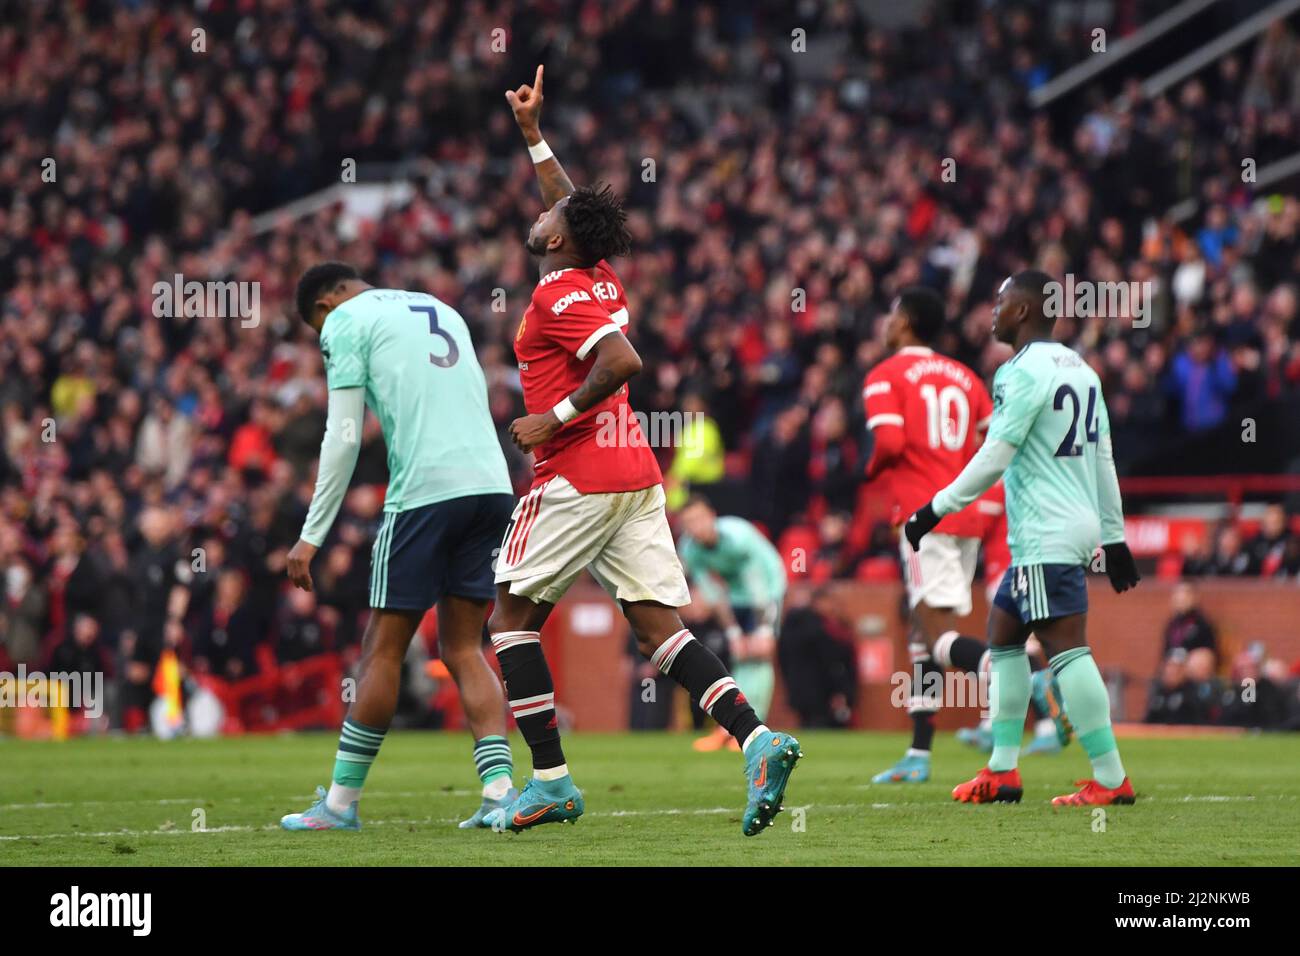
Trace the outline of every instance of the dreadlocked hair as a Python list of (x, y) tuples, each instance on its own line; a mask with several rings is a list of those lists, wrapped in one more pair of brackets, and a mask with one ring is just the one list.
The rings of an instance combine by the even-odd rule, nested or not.
[(628, 254), (631, 247), (631, 234), (626, 225), (627, 215), (622, 202), (609, 185), (599, 183), (574, 189), (562, 211), (570, 237), (586, 260), (585, 267), (593, 266), (601, 260)]

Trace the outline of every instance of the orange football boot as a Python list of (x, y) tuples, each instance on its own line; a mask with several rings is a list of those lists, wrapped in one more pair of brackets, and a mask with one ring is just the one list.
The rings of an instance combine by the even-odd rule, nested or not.
[(970, 803), (989, 803), (996, 802), (1019, 803), (1023, 794), (1023, 787), (1018, 769), (1001, 772), (993, 772), (986, 766), (980, 770), (975, 778), (958, 786), (952, 792), (953, 800)]
[(1054, 807), (1095, 806), (1116, 805), (1130, 805), (1135, 803), (1136, 795), (1131, 785), (1129, 778), (1125, 777), (1120, 786), (1113, 789), (1104, 787), (1094, 779), (1076, 780), (1074, 785), (1082, 787), (1078, 791), (1053, 798), (1051, 802)]

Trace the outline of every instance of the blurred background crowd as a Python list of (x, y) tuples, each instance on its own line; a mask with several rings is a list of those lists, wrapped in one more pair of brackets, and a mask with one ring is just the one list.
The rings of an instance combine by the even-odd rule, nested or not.
[[(158, 656), (169, 647), (193, 670), (233, 678), (356, 644), (365, 613), (368, 553), (386, 479), (382, 435), (370, 419), (353, 488), (316, 568), (316, 593), (291, 592), (282, 573), (311, 496), (326, 394), (316, 337), (291, 313), (293, 284), (304, 267), (327, 258), (355, 262), (376, 285), (427, 290), (458, 307), (473, 329), (501, 428), (522, 411), (510, 340), (537, 276), (521, 240), (541, 206), (529, 162), (502, 94), (548, 64), (543, 132), (575, 182), (603, 178), (628, 199), (636, 252), (616, 265), (632, 303), (631, 335), (646, 364), (631, 390), (636, 410), (693, 412), (707, 436), (702, 455), (659, 449), (673, 492), (705, 487), (725, 509), (757, 520), (775, 540), (794, 527), (810, 533), (818, 578), (852, 577), (863, 559), (897, 553), (861, 476), (870, 449), (859, 398), (863, 376), (883, 355), (878, 325), (899, 288), (921, 282), (944, 291), (952, 317), (936, 346), (989, 376), (1007, 353), (989, 337), (991, 299), (1003, 276), (1029, 265), (1100, 281), (1153, 281), (1149, 328), (1120, 317), (1061, 320), (1059, 332), (1102, 374), (1124, 474), (1299, 471), (1300, 444), (1286, 424), (1300, 396), (1300, 204), (1293, 192), (1243, 182), (1243, 155), (1262, 169), (1300, 144), (1300, 40), (1285, 22), (1162, 95), (1090, 89), (1067, 110), (1033, 110), (1029, 94), (1089, 54), (1099, 25), (1115, 40), (1169, 7), (1170, 2), (942, 3), (893, 26), (867, 14), (877, 3), (713, 0), (207, 1), (36, 0), (10, 6), (0, 30), (0, 543), (0, 664), (95, 663), (123, 687), (121, 714), (139, 713), (153, 696)], [(1186, 574), (1300, 577), (1294, 504), (1280, 500), (1254, 533), (1229, 522), (1184, 558)], [(259, 283), (259, 319), (156, 315), (154, 284), (174, 277)], [(341, 201), (263, 216), (341, 182), (351, 160), (366, 180), (400, 181), (410, 187), (403, 200), (362, 216)], [(1279, 426), (1257, 449), (1239, 442), (1244, 416)], [(516, 483), (527, 484), (530, 466), (505, 442)]]

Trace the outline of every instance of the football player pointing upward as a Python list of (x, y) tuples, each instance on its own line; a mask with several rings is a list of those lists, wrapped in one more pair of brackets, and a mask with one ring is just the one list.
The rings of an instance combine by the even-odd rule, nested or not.
[[(541, 824), (577, 820), (584, 802), (567, 769), (557, 724), (553, 684), (538, 635), (553, 606), (585, 567), (622, 607), (642, 651), (664, 674), (679, 682), (744, 748), (749, 788), (741, 829), (748, 836), (762, 831), (780, 809), (786, 783), (800, 753), (795, 738), (765, 728), (719, 660), (685, 629), (675, 609), (689, 602), (689, 593), (667, 521), (659, 468), (627, 407), (625, 383), (642, 368), (640, 358), (623, 333), (629, 317), (622, 287), (606, 258), (627, 253), (630, 241), (621, 204), (609, 188), (574, 188), (538, 131), (543, 74), (539, 66), (534, 84), (506, 93), (533, 159), (547, 207), (530, 229), (525, 247), (540, 260), (541, 277), (518, 329), (514, 344), (528, 414), (512, 423), (510, 433), (520, 448), (535, 454), (535, 483), (516, 506), (497, 561), (498, 598), (489, 626), (506, 685), (511, 710), (532, 753), (534, 776), (515, 801), (485, 818), (494, 828), (519, 830)], [(602, 428), (609, 414), (629, 424), (626, 440), (609, 440)]]

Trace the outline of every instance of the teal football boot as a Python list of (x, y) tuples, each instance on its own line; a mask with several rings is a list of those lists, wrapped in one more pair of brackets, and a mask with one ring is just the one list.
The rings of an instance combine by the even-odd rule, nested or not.
[(747, 805), (742, 818), (742, 833), (747, 836), (754, 836), (772, 824), (774, 817), (780, 812), (789, 778), (798, 761), (803, 755), (797, 739), (787, 733), (769, 732), (752, 742), (746, 751)]
[(352, 803), (346, 812), (338, 813), (330, 809), (326, 803), (327, 790), (319, 785), (316, 789), (316, 801), (304, 812), (284, 815), (280, 821), (281, 827), (287, 830), (340, 830), (357, 831), (361, 829), (356, 802)]
[(896, 764), (872, 777), (872, 784), (901, 783), (923, 783), (929, 781), (931, 763), (929, 753), (924, 754), (907, 754), (899, 760)]
[(547, 823), (575, 823), (585, 810), (585, 803), (580, 790), (576, 788), (570, 775), (553, 781), (528, 780), (520, 793), (509, 803), (491, 810), (484, 817), (481, 824), (499, 832), (507, 830), (517, 832)]
[(1056, 732), (1051, 732), (1035, 735), (1022, 751), (1023, 755), (1046, 754), (1056, 754), (1061, 752), (1063, 748)]
[(480, 806), (471, 817), (458, 823), (458, 829), (490, 828), (491, 824), (485, 821), (488, 814), (497, 809), (507, 807), (520, 795), (517, 788), (511, 787), (502, 799), (493, 799), (484, 797)]
[(1073, 737), (1073, 728), (1061, 703), (1059, 685), (1053, 672), (1049, 669), (1034, 671), (1031, 677), (1031, 693), (1032, 699), (1040, 714), (1053, 720), (1056, 728), (1056, 736), (1061, 748), (1066, 747)]
[(959, 741), (985, 753), (991, 753), (993, 746), (991, 730), (983, 723), (976, 727), (966, 728), (959, 728), (956, 732), (956, 736)]

